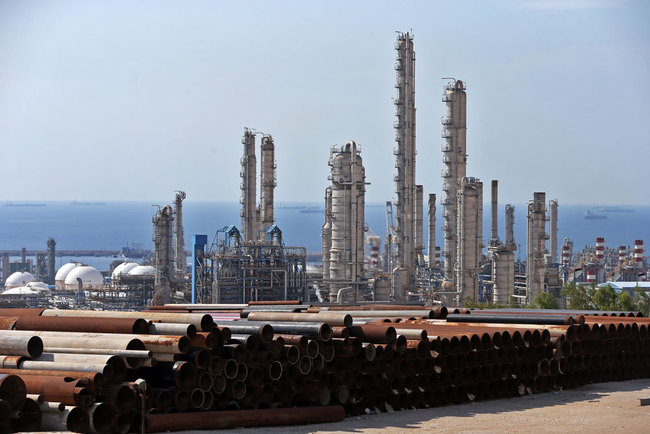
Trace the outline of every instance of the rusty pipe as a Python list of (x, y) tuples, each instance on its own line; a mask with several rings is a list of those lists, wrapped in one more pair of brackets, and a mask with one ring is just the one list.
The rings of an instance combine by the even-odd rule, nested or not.
[(160, 414), (146, 416), (146, 432), (151, 432), (208, 429), (206, 430), (229, 428), (288, 425), (311, 423), (323, 423), (341, 421), (345, 416), (345, 409), (339, 405), (318, 407), (266, 409), (225, 411), (191, 413), (180, 416)]
[(119, 318), (142, 318), (152, 321), (159, 321), (169, 323), (194, 324), (197, 330), (210, 332), (215, 325), (211, 315), (206, 314), (192, 313), (187, 314), (181, 313), (147, 312), (100, 311), (45, 309), (40, 316), (47, 317), (53, 317), (51, 316), (64, 317)]
[(116, 414), (112, 407), (105, 403), (96, 403), (88, 411), (89, 419), (90, 432), (101, 434), (111, 432), (116, 423)]
[(36, 316), (19, 317), (14, 326), (15, 330), (51, 331), (68, 332), (83, 332), (106, 333), (131, 334), (144, 334), (149, 333), (149, 322), (142, 318), (98, 318), (76, 317), (60, 317), (56, 318)]
[(332, 326), (350, 327), (352, 324), (352, 316), (346, 313), (299, 313), (277, 312), (252, 312), (248, 314), (247, 320), (252, 321), (272, 321), (295, 322), (313, 322), (320, 323), (325, 322)]

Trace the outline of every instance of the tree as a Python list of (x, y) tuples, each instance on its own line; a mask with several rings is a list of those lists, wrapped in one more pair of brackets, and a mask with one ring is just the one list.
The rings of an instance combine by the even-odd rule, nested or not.
[(542, 309), (557, 309), (559, 306), (558, 301), (551, 293), (539, 291), (534, 298), (532, 305), (533, 308)]
[(615, 289), (610, 285), (604, 285), (599, 287), (593, 297), (593, 301), (599, 310), (617, 310), (617, 295)]
[(636, 309), (634, 301), (628, 292), (622, 292), (618, 295), (617, 304), (617, 309), (624, 311), (635, 311)]
[(635, 289), (635, 301), (636, 309), (640, 312), (646, 317), (650, 317), (650, 293), (642, 290), (637, 286)]
[(593, 301), (593, 295), (595, 291), (595, 286), (585, 286), (583, 285), (579, 286), (574, 282), (567, 282), (560, 293), (567, 298), (567, 308), (578, 310), (593, 310), (595, 307)]

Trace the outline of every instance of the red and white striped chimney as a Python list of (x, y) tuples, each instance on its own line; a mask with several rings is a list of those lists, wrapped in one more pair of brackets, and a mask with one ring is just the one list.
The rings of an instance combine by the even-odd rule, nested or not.
[(586, 273), (586, 277), (587, 283), (596, 283), (596, 271), (594, 270), (587, 270)]
[(634, 250), (633, 254), (635, 265), (641, 267), (643, 263), (643, 252), (644, 254), (643, 240), (635, 240), (634, 245)]
[(561, 256), (562, 264), (568, 265), (570, 261), (571, 253), (571, 246), (567, 244), (563, 244), (562, 247), (561, 252)]
[(603, 261), (604, 259), (605, 240), (604, 237), (597, 237), (596, 240), (596, 248), (595, 246), (596, 252), (596, 260), (599, 261)]
[(618, 251), (618, 266), (621, 267), (622, 267), (625, 262), (627, 254), (627, 251), (626, 246), (619, 246)]

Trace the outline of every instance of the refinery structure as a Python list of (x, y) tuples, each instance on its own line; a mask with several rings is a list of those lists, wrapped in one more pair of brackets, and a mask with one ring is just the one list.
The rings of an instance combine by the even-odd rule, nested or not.
[[(395, 45), (395, 164), (393, 197), (386, 201), (386, 232), (383, 238), (366, 225), (366, 173), (360, 144), (351, 139), (331, 147), (328, 161), (329, 173), (324, 194), (321, 259), (308, 268), (308, 253), (304, 247), (286, 245), (275, 215), (275, 190), (277, 183), (274, 137), (246, 127), (242, 136), (240, 222), (231, 222), (209, 234), (192, 234), (191, 251), (187, 252), (183, 224), (184, 191), (176, 191), (173, 203), (157, 207), (152, 220), (154, 253), (144, 265), (128, 261), (115, 265), (104, 274), (81, 263), (69, 263), (55, 270), (56, 240), (48, 239), (45, 251), (35, 253), (35, 263), (23, 253), (18, 261), (3, 254), (1, 274), (5, 290), (0, 296), (0, 304), (16, 306), (101, 307), (128, 310), (174, 302), (211, 303), (247, 303), (252, 301), (297, 300), (312, 303), (429, 303), (455, 306), (470, 301), (515, 306), (530, 305), (539, 294), (549, 293), (560, 300), (560, 289), (568, 282), (597, 285), (611, 281), (629, 289), (632, 283), (646, 280), (647, 268), (643, 240), (634, 240), (631, 246), (608, 247), (603, 236), (596, 237), (593, 246), (575, 252), (570, 238), (558, 242), (558, 200), (547, 200), (546, 192), (532, 192), (526, 208), (526, 221), (516, 222), (527, 227), (525, 240), (514, 239), (514, 205), (499, 205), (498, 180), (494, 179), (487, 184), (468, 173), (467, 115), (468, 89), (464, 80), (444, 77), (441, 157), (444, 164), (440, 185), (426, 186), (417, 183), (415, 56), (413, 35), (399, 32)], [(489, 205), (490, 231), (483, 234), (484, 200)], [(442, 239), (436, 239), (436, 225), (441, 225)], [(436, 221), (436, 209), (442, 209), (442, 218)], [(503, 234), (499, 234), (499, 220), (504, 221)]]

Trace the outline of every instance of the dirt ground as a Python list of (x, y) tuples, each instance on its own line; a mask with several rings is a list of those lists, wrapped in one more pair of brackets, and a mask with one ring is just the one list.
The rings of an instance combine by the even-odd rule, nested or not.
[(336, 423), (283, 427), (247, 429), (235, 430), (247, 433), (283, 434), (294, 433), (399, 433), (413, 431), (445, 433), (472, 432), (489, 433), (518, 432), (576, 432), (587, 433), (613, 432), (650, 433), (650, 406), (640, 406), (640, 398), (650, 398), (650, 379), (621, 382), (600, 383), (557, 392), (529, 395), (523, 397), (479, 402), (455, 406), (374, 414), (352, 417)]

